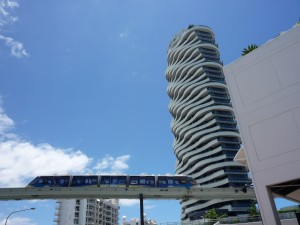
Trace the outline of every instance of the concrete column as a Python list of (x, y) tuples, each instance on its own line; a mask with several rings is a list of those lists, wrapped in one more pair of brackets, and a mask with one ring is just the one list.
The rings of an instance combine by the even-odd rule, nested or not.
[(259, 195), (258, 200), (257, 198), (260, 207), (260, 211), (262, 216), (263, 224), (266, 225), (281, 225), (281, 223), (279, 217), (274, 200), (274, 197), (269, 187), (264, 186), (256, 189), (258, 192), (257, 194)]

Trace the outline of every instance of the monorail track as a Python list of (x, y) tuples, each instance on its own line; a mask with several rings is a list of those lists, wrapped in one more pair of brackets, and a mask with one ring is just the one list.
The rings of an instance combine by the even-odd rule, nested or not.
[(71, 199), (94, 198), (105, 198), (128, 199), (140, 199), (140, 195), (145, 199), (190, 199), (209, 200), (217, 198), (222, 199), (238, 200), (251, 199), (256, 200), (255, 194), (253, 189), (248, 189), (245, 194), (240, 188), (190, 188), (191, 189), (171, 187), (173, 188), (134, 188), (130, 187), (126, 188), (122, 187), (54, 187), (44, 187), (42, 188), (0, 188), (0, 200), (22, 200), (45, 199)]

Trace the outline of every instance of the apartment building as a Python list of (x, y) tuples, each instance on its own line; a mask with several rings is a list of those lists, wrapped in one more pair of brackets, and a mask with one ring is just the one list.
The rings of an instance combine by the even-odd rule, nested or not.
[[(202, 187), (240, 187), (251, 183), (245, 167), (238, 163), (233, 161), (234, 156), (240, 148), (241, 144), (241, 139), (235, 118), (223, 71), (223, 66), (214, 33), (211, 28), (205, 26), (192, 25), (175, 35), (168, 48), (167, 60), (168, 64), (166, 71), (166, 78), (168, 82), (168, 87), (167, 91), (170, 98), (169, 110), (173, 118), (171, 128), (175, 138), (173, 146), (174, 152), (177, 160), (176, 165), (176, 174), (191, 175)], [(201, 219), (208, 209), (215, 208), (221, 213), (225, 213), (231, 216), (247, 213), (252, 202), (249, 200), (240, 201), (227, 199), (212, 199), (209, 201), (189, 200), (181, 202), (182, 210), (181, 220), (185, 221), (189, 221)]]
[(71, 200), (61, 200), (57, 201), (57, 203), (54, 222), (58, 225), (118, 225), (119, 215), (119, 207), (118, 200), (110, 199), (73, 199)]

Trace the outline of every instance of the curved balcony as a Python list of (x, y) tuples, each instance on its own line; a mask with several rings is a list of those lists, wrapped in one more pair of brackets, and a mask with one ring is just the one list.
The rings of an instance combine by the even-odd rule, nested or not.
[[(174, 152), (177, 158), (176, 167), (176, 173), (190, 175), (203, 186), (214, 187), (229, 185), (231, 181), (242, 180), (246, 180), (238, 178), (239, 174), (231, 174), (224, 172), (230, 167), (242, 167), (237, 163), (232, 161), (232, 154), (223, 150), (233, 151), (240, 146), (241, 139), (236, 124), (230, 98), (228, 92), (222, 69), (222, 63), (213, 32), (210, 28), (203, 26), (190, 26), (189, 28), (177, 34), (170, 44), (168, 51), (168, 66), (166, 70), (166, 77), (168, 84), (167, 92), (171, 100), (169, 106), (169, 110), (173, 118), (171, 128), (175, 138), (173, 145)], [(195, 200), (182, 204), (184, 212), (181, 218), (188, 219), (188, 215), (192, 212), (211, 207), (214, 204), (225, 202), (221, 199), (204, 202)], [(226, 201), (229, 206), (231, 201)]]

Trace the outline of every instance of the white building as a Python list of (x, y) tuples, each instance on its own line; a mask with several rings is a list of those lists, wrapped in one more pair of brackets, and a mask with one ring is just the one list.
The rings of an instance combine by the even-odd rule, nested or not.
[[(177, 159), (176, 166), (176, 173), (192, 176), (202, 187), (241, 187), (252, 182), (248, 177), (247, 170), (240, 164), (233, 161), (234, 156), (240, 148), (241, 140), (235, 119), (223, 72), (222, 62), (220, 56), (213, 31), (207, 26), (190, 25), (188, 28), (178, 33), (171, 42), (168, 51), (168, 66), (166, 72), (166, 77), (168, 81), (168, 94), (170, 98), (169, 110), (173, 118), (171, 125), (172, 131), (175, 137), (173, 148)], [(192, 200), (181, 201), (182, 211), (181, 219), (185, 221), (191, 221), (201, 219), (208, 209), (215, 208), (220, 212), (232, 216), (248, 213), (248, 210), (252, 202), (248, 200), (220, 199), (212, 199), (208, 201)]]
[(241, 133), (244, 152), (241, 150), (236, 158), (241, 161), (244, 156), (252, 174), (257, 198), (265, 225), (279, 225), (280, 223), (274, 202), (274, 196), (281, 196), (291, 200), (300, 201), (300, 26), (296, 26), (287, 32), (283, 33), (277, 37), (225, 67), (224, 71)]
[[(126, 216), (123, 216), (122, 219), (122, 225), (141, 225), (140, 220), (139, 218), (133, 218), (128, 221), (127, 220)], [(146, 216), (146, 214), (144, 214), (144, 225), (157, 225), (157, 224), (156, 220), (150, 219), (149, 220)]]
[(55, 216), (57, 217), (53, 220), (59, 225), (118, 225), (119, 213), (119, 209), (118, 200), (88, 199), (74, 199), (70, 200), (61, 200), (57, 201), (56, 211)]

